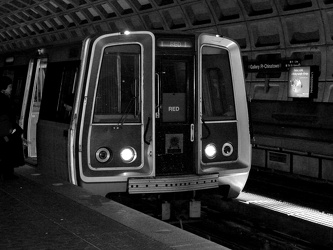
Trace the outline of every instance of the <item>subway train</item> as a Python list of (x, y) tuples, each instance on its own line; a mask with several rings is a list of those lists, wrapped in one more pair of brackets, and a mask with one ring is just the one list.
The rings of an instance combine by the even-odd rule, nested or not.
[(27, 160), (37, 161), (37, 167), (42, 173), (49, 174), (102, 195), (112, 192), (124, 192), (132, 194), (185, 192), (201, 190), (215, 189), (228, 198), (237, 197), (246, 183), (251, 165), (251, 138), (243, 68), (239, 45), (232, 40), (218, 35), (140, 31), (95, 35), (71, 44), (49, 46), (12, 55), (2, 56), (0, 73), (11, 77), (14, 82), (13, 100), (17, 108), (20, 126), (24, 129), (24, 136), (27, 142), (25, 152)]

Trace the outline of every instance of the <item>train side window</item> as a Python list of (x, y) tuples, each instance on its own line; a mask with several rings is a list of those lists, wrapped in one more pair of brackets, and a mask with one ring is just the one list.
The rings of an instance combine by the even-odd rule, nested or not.
[(27, 74), (27, 67), (25, 66), (17, 66), (13, 67), (7, 68), (1, 70), (0, 75), (1, 76), (7, 76), (11, 78), (13, 82), (13, 88), (11, 97), (14, 105), (14, 109), (16, 114), (17, 119), (20, 119), (19, 118), (21, 111), (23, 97), (24, 93), (25, 85), (25, 81)]
[(203, 105), (202, 109), (203, 113), (203, 118), (206, 120), (231, 120), (236, 119), (234, 98), (229, 56), (226, 50), (219, 48), (204, 46), (202, 50), (202, 89)]
[(40, 114), (40, 119), (54, 121), (64, 123), (70, 123), (71, 113), (71, 108), (73, 104), (74, 98), (74, 94), (75, 82), (77, 77), (79, 65), (79, 61), (75, 61), (71, 62), (50, 63), (47, 69), (43, 93), (43, 96)]
[(140, 116), (141, 112), (140, 103), (140, 59), (141, 49), (140, 45), (134, 44), (128, 44), (126, 45), (119, 45), (106, 48), (103, 55), (95, 101), (94, 123), (115, 122), (121, 123), (128, 122), (141, 122)]

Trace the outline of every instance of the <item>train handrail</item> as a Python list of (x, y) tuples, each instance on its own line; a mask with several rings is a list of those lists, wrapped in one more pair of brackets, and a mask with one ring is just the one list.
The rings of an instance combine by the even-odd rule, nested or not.
[(144, 133), (144, 142), (148, 145), (150, 145), (150, 143), (146, 138), (146, 137), (150, 123), (151, 118), (149, 116), (148, 119), (146, 127)]
[(121, 117), (120, 118), (118, 122), (118, 126), (121, 128), (122, 128), (124, 123), (126, 120), (131, 108), (132, 108), (132, 107), (134, 103), (134, 100), (138, 97), (133, 96), (130, 101)]
[(205, 137), (200, 138), (202, 139), (206, 139), (209, 138), (210, 134), (211, 134), (210, 130), (205, 121), (202, 117), (201, 120), (208, 133), (209, 134)]

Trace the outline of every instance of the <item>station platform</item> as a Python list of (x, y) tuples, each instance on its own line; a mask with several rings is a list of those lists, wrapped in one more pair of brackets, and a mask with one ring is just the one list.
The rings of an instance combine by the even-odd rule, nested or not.
[(81, 188), (48, 176), (42, 175), (37, 172), (36, 168), (27, 165), (14, 170), (18, 178), (14, 180), (0, 182), (0, 249), (112, 249), (130, 250), (135, 249), (157, 249), (161, 250), (168, 249), (186, 250), (203, 249), (228, 249), (222, 246), (139, 212), (101, 196), (95, 195)]

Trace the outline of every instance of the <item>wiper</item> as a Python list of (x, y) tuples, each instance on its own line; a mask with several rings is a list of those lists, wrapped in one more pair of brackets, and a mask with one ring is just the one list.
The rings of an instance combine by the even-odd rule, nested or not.
[(132, 97), (132, 98), (128, 104), (125, 110), (125, 111), (121, 117), (118, 122), (118, 125), (121, 129), (127, 117), (130, 112), (131, 108), (133, 107), (134, 101), (137, 97), (133, 96), (135, 97)]

